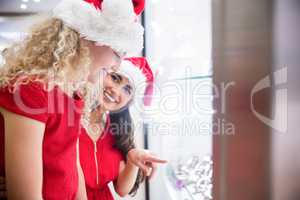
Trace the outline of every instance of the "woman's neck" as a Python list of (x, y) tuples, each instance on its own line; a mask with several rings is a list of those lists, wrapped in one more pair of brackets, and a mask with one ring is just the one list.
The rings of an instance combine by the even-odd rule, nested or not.
[(101, 122), (102, 118), (103, 120), (103, 116), (106, 112), (106, 111), (100, 104), (100, 106), (96, 108), (96, 109), (91, 112), (90, 118), (90, 122), (93, 123), (97, 123)]
[(106, 120), (105, 121), (106, 117), (103, 115), (106, 115), (106, 111), (103, 107), (99, 106), (99, 107), (95, 109), (95, 110), (90, 113), (90, 118), (89, 122), (88, 133), (93, 140), (96, 141), (100, 138), (105, 128)]

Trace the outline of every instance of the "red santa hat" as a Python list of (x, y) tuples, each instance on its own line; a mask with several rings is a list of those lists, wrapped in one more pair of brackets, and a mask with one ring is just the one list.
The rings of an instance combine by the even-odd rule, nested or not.
[(143, 38), (144, 30), (141, 24), (137, 20), (137, 16), (143, 11), (145, 3), (144, 0), (62, 0), (53, 10), (53, 17), (60, 19), (70, 27), (77, 31), (85, 39), (96, 42), (100, 45), (105, 45), (110, 47), (122, 57), (128, 53), (135, 53), (140, 52), (143, 48)]
[[(132, 0), (132, 1), (134, 8), (134, 12), (137, 14), (135, 15), (140, 15), (144, 9), (145, 5), (145, 1), (143, 0)], [(102, 6), (102, 4), (103, 0), (83, 0), (85, 1), (93, 5), (94, 5), (95, 8), (101, 10)]]
[(134, 85), (137, 92), (135, 93), (142, 93), (143, 97), (143, 104), (146, 106), (150, 106), (151, 104), (153, 94), (153, 90), (154, 76), (152, 71), (147, 61), (144, 57), (132, 57), (128, 58), (125, 58), (122, 62), (120, 66), (119, 73), (123, 74), (124, 76), (128, 77), (129, 81)]

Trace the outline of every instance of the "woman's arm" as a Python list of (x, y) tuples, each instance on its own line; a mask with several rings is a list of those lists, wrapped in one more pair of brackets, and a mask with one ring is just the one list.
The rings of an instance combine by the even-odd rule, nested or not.
[(125, 164), (125, 162), (123, 161), (121, 161), (119, 169), (119, 175), (114, 185), (115, 190), (118, 194), (118, 195), (122, 197), (126, 196), (130, 192), (133, 187), (136, 180), (139, 168), (137, 167), (129, 161)]
[(127, 162), (121, 162), (120, 167), (120, 172), (117, 181), (114, 185), (115, 191), (122, 197), (126, 196), (131, 191), (133, 187), (137, 177), (138, 171), (140, 169), (147, 175), (145, 176), (150, 176), (150, 178), (153, 176), (156, 170), (156, 164), (163, 164), (167, 162), (166, 160), (161, 160), (163, 159), (158, 158), (149, 151), (147, 150), (134, 148), (129, 151), (128, 154)]
[(44, 123), (21, 116), (7, 111), (1, 108), (0, 111), (3, 115), (5, 123), (5, 156), (6, 178), (6, 182), (8, 199), (13, 200), (20, 200), (18, 199), (29, 200), (35, 199), (37, 200), (42, 199), (43, 166), (42, 159), (42, 145), (45, 127)]

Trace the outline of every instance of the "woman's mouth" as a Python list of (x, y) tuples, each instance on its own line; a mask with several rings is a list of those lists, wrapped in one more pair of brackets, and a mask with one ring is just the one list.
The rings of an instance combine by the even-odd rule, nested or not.
[(107, 100), (112, 103), (117, 103), (117, 100), (106, 90), (104, 90), (104, 98), (105, 96)]

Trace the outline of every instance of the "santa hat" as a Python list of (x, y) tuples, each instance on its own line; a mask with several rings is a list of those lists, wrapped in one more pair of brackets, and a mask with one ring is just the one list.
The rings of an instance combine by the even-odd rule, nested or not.
[(119, 73), (123, 74), (124, 76), (128, 77), (129, 81), (134, 85), (137, 92), (138, 93), (142, 93), (143, 97), (143, 104), (146, 106), (150, 106), (152, 100), (153, 92), (153, 88), (154, 76), (152, 71), (146, 59), (142, 57), (133, 57), (129, 58), (125, 58), (122, 62), (120, 66)]
[[(132, 0), (132, 1), (134, 8), (134, 12), (137, 14), (135, 15), (140, 15), (144, 9), (145, 5), (145, 1), (143, 0)], [(102, 5), (102, 1), (104, 0), (84, 0), (87, 2), (93, 4), (96, 9), (100, 9), (101, 11)]]
[(60, 19), (67, 25), (77, 31), (85, 39), (96, 42), (100, 45), (105, 45), (110, 47), (117, 53), (122, 56), (128, 53), (135, 53), (140, 52), (143, 48), (143, 38), (144, 30), (141, 24), (137, 20), (137, 16), (143, 11), (145, 2), (142, 0), (62, 0), (53, 10), (53, 17)]

